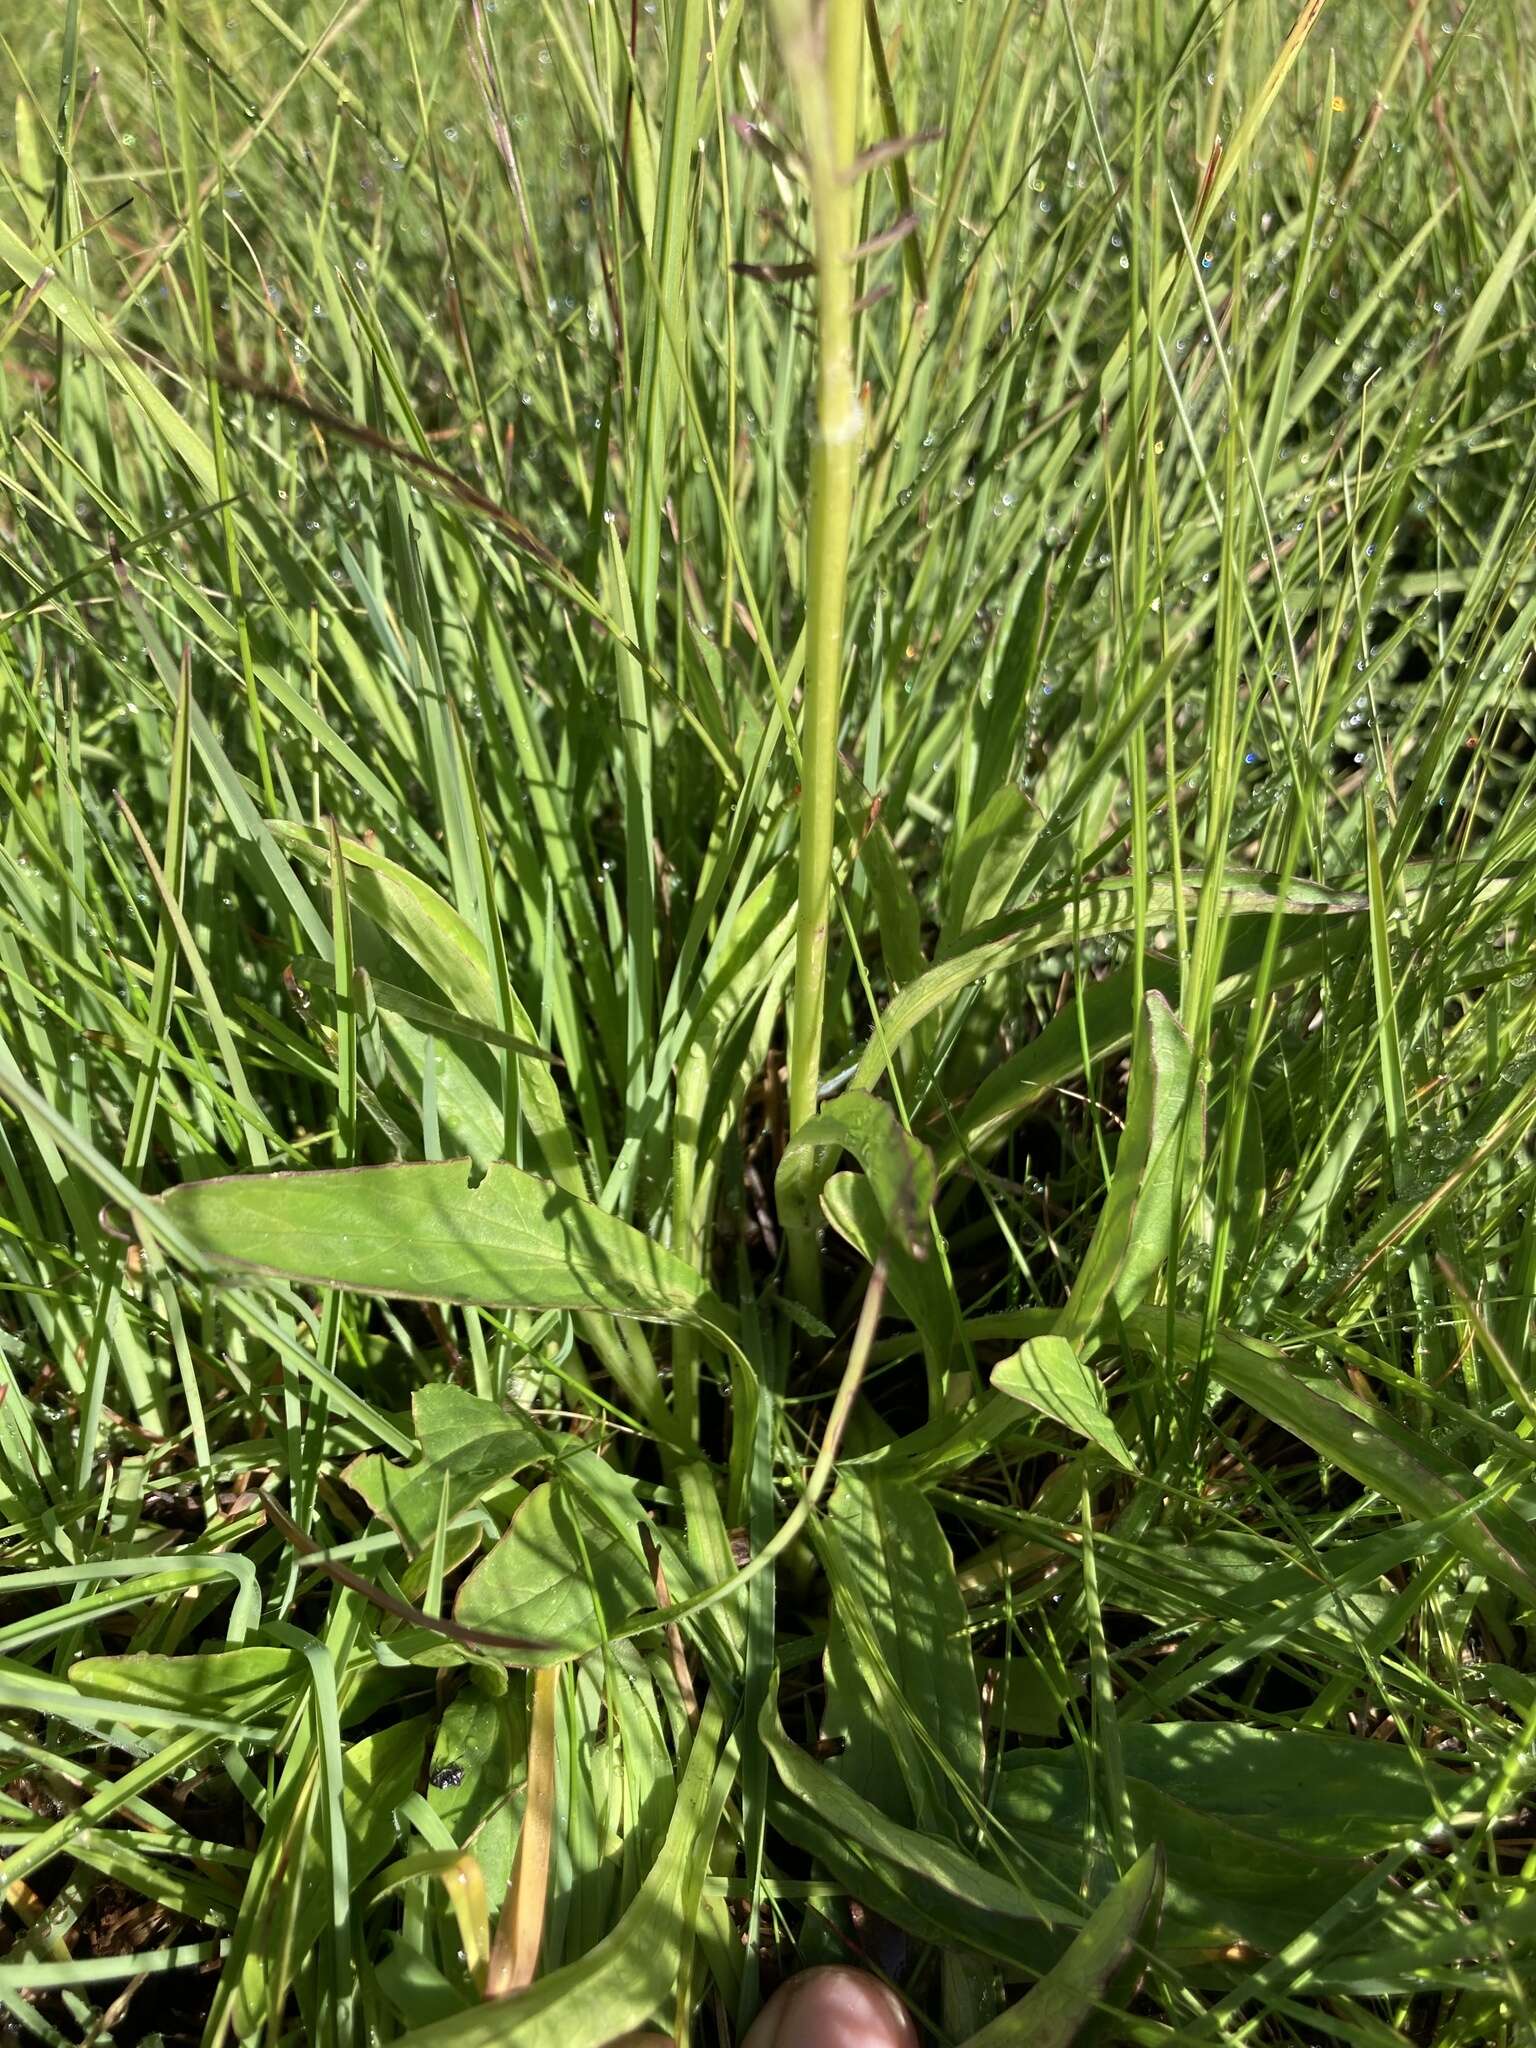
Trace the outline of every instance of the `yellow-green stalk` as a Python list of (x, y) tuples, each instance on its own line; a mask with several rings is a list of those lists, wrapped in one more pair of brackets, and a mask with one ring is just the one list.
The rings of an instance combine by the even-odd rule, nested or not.
[[(779, 0), (778, 17), (785, 58), (799, 99), (811, 189), (818, 293), (816, 426), (812, 463), (807, 585), (806, 652), (801, 732), (802, 772), (796, 962), (789, 1045), (790, 1127), (797, 1128), (815, 1113), (823, 1034), (833, 852), (845, 602), (854, 490), (863, 430), (853, 353), (857, 197), (855, 180), (864, 25), (863, 0), (823, 0), (817, 8), (803, 0)], [(818, 1293), (814, 1225), (805, 1220), (790, 1229), (791, 1280), (801, 1300), (814, 1301)]]

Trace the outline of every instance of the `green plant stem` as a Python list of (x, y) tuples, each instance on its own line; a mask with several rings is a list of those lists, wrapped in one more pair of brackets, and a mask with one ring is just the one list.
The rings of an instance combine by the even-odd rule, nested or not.
[[(864, 28), (862, 0), (825, 0), (819, 40), (806, 13), (786, 35), (786, 55), (802, 101), (810, 166), (818, 288), (817, 421), (811, 480), (796, 959), (789, 1051), (790, 1126), (796, 1130), (815, 1113), (823, 1036), (834, 832), (844, 619), (854, 491), (862, 430), (853, 355), (856, 194), (854, 177)], [(790, 1228), (791, 1281), (800, 1299), (812, 1304), (818, 1295), (814, 1222), (803, 1219)]]

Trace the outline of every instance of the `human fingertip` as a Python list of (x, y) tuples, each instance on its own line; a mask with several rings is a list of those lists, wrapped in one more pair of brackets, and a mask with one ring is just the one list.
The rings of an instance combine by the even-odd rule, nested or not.
[(842, 1966), (823, 1966), (790, 1979), (771, 1996), (745, 2038), (740, 2048), (918, 2048), (917, 2031), (903, 2003), (888, 1987), (866, 1972)]

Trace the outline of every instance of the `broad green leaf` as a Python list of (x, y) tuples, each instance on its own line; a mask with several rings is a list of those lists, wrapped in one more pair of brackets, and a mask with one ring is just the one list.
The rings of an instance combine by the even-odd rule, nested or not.
[(721, 1753), (723, 1711), (718, 1695), (711, 1695), (693, 1740), (662, 1849), (618, 1925), (592, 1950), (546, 1976), (516, 1997), (478, 2005), (407, 2035), (408, 2048), (576, 2048), (601, 2048), (671, 2009), (683, 1960), (691, 1945), (703, 1882), (721, 1815), (735, 1775), (734, 1755)]
[(424, 1458), (434, 1461), (448, 1458), (493, 1436), (522, 1440), (530, 1435), (527, 1424), (490, 1400), (448, 1383), (435, 1383), (417, 1389), (412, 1398), (412, 1418)]
[(408, 1465), (398, 1465), (375, 1453), (354, 1459), (342, 1476), (400, 1535), (414, 1555), (433, 1541), (445, 1487), (449, 1520), (504, 1487), (521, 1471), (545, 1456), (544, 1446), (533, 1432), (490, 1402), (453, 1387), (434, 1386), (418, 1390), (413, 1400), (413, 1414), (424, 1457)]
[(527, 1309), (590, 1310), (610, 1315), (720, 1327), (728, 1315), (696, 1272), (638, 1229), (510, 1164), (496, 1163), (472, 1186), (469, 1162), (462, 1160), (228, 1178), (185, 1184), (158, 1200), (185, 1239), (211, 1264), (242, 1273), (392, 1297)]
[(521, 1691), (514, 1685), (501, 1697), (491, 1697), (472, 1685), (464, 1687), (447, 1705), (436, 1735), (426, 1794), (429, 1805), (449, 1829), (458, 1846), (471, 1852), (479, 1863), (487, 1896), (494, 1910), (505, 1895), (515, 1846), (516, 1818), (512, 1802), (513, 1787), (523, 1776), (527, 1739), (526, 1717)]
[(810, 1215), (820, 1174), (818, 1162), (839, 1149), (851, 1152), (863, 1168), (883, 1219), (892, 1251), (922, 1260), (929, 1250), (929, 1211), (935, 1187), (933, 1163), (927, 1148), (905, 1130), (888, 1103), (856, 1088), (825, 1106), (791, 1137), (779, 1165), (774, 1186), (781, 1216), (803, 1218)]
[(1136, 1467), (1110, 1415), (1101, 1382), (1068, 1339), (1053, 1334), (1029, 1339), (992, 1369), (992, 1389), (1056, 1421), (1098, 1445), (1128, 1471)]
[[(381, 977), (379, 969), (408, 976), (413, 968), (364, 917), (353, 918), (354, 945), (359, 963), (356, 999), (360, 1013), (372, 1014), (387, 1062), (408, 1102), (419, 1103), (428, 1085), (433, 1090), (442, 1149), (462, 1149), (484, 1165), (503, 1155), (506, 1129), (491, 1052), (496, 1046), (547, 1064), (551, 1056), (530, 1042), (464, 1016), (414, 990)], [(329, 990), (335, 977), (330, 964), (305, 957), (290, 964), (297, 978)]]
[[(505, 1119), (494, 1092), (486, 1055), (377, 1007), (375, 1013), (388, 1068), (409, 1103), (421, 1103), (429, 1092), (435, 1102), (439, 1154), (467, 1153), (482, 1169), (503, 1156), (506, 1148)], [(367, 925), (359, 918), (356, 925), (358, 949), (365, 958), (370, 956)]]
[(464, 1993), (451, 1984), (443, 1973), (402, 1935), (392, 1935), (385, 1953), (372, 1970), (378, 1985), (399, 2019), (409, 2028), (421, 2029), (438, 2022), (449, 2022), (467, 2009)]
[(1155, 1925), (1164, 1883), (1164, 1858), (1158, 1848), (1146, 1850), (1094, 1911), (1065, 1954), (1022, 1999), (970, 2038), (963, 2048), (1070, 2048), (1147, 1938), (1150, 1924)]
[(401, 1467), (374, 1453), (359, 1458), (346, 1468), (343, 1477), (400, 1536), (414, 1555), (433, 1539), (445, 1487), (450, 1524), (461, 1512), (497, 1491), (544, 1454), (541, 1444), (529, 1431), (514, 1433), (497, 1432), (435, 1460)]
[[(471, 926), (436, 890), (409, 871), (359, 841), (343, 838), (340, 846), (348, 870), (347, 887), (352, 909), (368, 917), (422, 969), (449, 1009), (485, 1026), (499, 1024), (484, 948)], [(280, 841), (311, 865), (323, 870), (329, 863), (329, 841), (309, 828), (281, 823), (273, 828)]]
[[(1465, 1782), (1457, 1771), (1398, 1746), (1291, 1730), (1271, 1731), (1232, 1722), (1123, 1725), (1120, 1736), (1132, 1815), (1139, 1841), (1162, 1844), (1167, 1856), (1166, 1902), (1159, 1952), (1183, 1968), (1218, 1959), (1236, 1945), (1269, 1954), (1285, 1946), (1361, 1879), (1374, 1856), (1428, 1833), (1461, 1804)], [(1015, 1749), (1004, 1760), (993, 1801), (994, 1813), (1065, 1882), (1083, 1882), (1094, 1831), (1095, 1782), (1091, 1764), (1079, 1750)]]
[(980, 1703), (966, 1609), (956, 1582), (951, 1555), (936, 1514), (919, 1488), (907, 1482), (849, 1470), (840, 1479), (818, 1541), (833, 1589), (833, 1614), (827, 1644), (828, 1701), (823, 1724), (826, 1735), (844, 1739), (836, 1774), (892, 1818), (961, 1835), (981, 1790), (982, 1738)]
[(615, 1530), (589, 1498), (597, 1454), (583, 1451), (566, 1460), (553, 1480), (535, 1489), (517, 1510), (504, 1536), (464, 1582), (455, 1603), (456, 1619), (467, 1626), (533, 1639), (550, 1647), (518, 1657), (532, 1666), (560, 1663), (592, 1649), (630, 1615), (654, 1604), (655, 1591), (636, 1527), (626, 1535)]
[(1058, 1334), (1074, 1341), (1090, 1335), (1111, 1299), (1123, 1316), (1139, 1305), (1164, 1263), (1188, 1178), (1198, 1163), (1198, 1135), (1188, 1127), (1202, 1094), (1187, 1038), (1166, 999), (1154, 992), (1146, 996), (1143, 1031), (1132, 1072), (1126, 1118), (1111, 1183), (1095, 1232), (1076, 1277)]

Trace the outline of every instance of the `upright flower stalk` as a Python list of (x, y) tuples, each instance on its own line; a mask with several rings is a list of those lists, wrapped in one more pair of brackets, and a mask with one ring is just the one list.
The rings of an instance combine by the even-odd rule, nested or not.
[[(789, 1043), (790, 1126), (796, 1130), (815, 1113), (822, 1051), (834, 838), (844, 621), (854, 493), (863, 426), (853, 356), (857, 158), (864, 0), (778, 0), (780, 36), (801, 109), (811, 191), (817, 284), (817, 405), (811, 476), (805, 671), (801, 726), (802, 771), (796, 961)], [(812, 1304), (819, 1296), (815, 1223), (802, 1218), (789, 1228), (792, 1287), (801, 1300)]]

